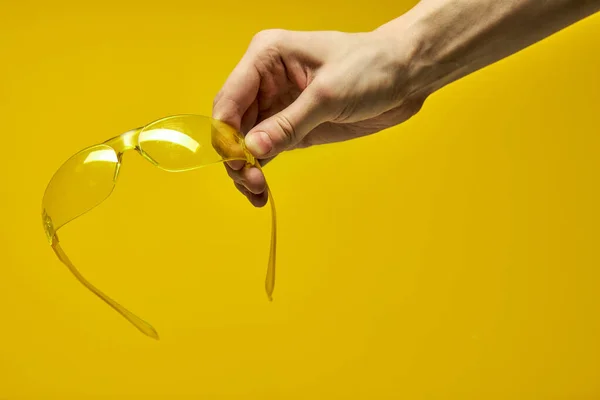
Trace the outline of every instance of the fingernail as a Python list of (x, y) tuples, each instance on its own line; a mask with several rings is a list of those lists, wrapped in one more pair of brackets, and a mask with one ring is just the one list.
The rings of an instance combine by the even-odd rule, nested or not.
[(271, 151), (272, 147), (272, 143), (270, 138), (266, 132), (262, 131), (258, 131), (247, 135), (245, 141), (247, 147), (252, 154), (256, 157), (261, 157), (267, 154)]

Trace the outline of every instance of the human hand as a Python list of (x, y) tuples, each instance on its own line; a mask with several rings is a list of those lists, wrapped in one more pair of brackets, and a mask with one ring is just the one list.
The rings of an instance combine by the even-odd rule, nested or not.
[[(391, 40), (379, 31), (364, 33), (347, 33), (332, 31), (302, 31), (266, 30), (255, 36), (244, 55), (215, 98), (213, 106), (213, 117), (229, 124), (246, 135), (245, 142), (249, 151), (264, 165), (283, 151), (346, 140), (371, 134), (403, 122), (418, 112), (427, 96), (411, 84), (410, 55), (414, 53), (409, 41)], [(258, 208), (267, 203), (266, 182), (261, 170), (255, 167), (246, 168), (243, 162), (226, 163), (226, 169), (238, 189)]]

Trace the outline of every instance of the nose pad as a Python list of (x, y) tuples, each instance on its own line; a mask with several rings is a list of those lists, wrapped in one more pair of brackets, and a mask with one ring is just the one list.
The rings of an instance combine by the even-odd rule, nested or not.
[(116, 184), (120, 170), (122, 162), (123, 152), (118, 152), (117, 155), (117, 159), (118, 161), (116, 166), (115, 171), (113, 178), (113, 182)]
[(138, 146), (136, 146), (135, 150), (136, 150), (138, 154), (142, 156), (142, 158), (143, 158), (148, 161), (155, 166), (160, 167), (158, 162), (149, 155)]

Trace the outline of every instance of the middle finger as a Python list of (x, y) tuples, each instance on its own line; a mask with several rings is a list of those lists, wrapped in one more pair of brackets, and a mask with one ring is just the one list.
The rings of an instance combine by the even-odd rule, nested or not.
[(260, 194), (264, 192), (266, 188), (266, 181), (264, 175), (261, 170), (255, 167), (246, 167), (239, 170), (235, 170), (228, 165), (224, 165), (228, 174), (235, 182), (244, 186), (251, 192), (255, 194)]

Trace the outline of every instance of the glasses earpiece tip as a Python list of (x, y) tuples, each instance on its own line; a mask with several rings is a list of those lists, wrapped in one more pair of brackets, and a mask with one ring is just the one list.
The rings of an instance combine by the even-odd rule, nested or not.
[(145, 329), (144, 332), (147, 336), (158, 341), (160, 338), (157, 331), (152, 327), (149, 328), (151, 329)]

